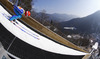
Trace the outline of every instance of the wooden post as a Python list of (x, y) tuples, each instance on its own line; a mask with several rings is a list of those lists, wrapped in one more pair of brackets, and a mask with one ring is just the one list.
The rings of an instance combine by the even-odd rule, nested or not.
[(86, 55), (81, 59), (89, 59), (91, 55), (92, 54), (88, 54)]

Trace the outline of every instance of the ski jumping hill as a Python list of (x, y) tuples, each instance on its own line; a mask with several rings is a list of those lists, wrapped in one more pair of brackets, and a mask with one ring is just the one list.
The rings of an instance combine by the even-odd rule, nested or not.
[(4, 47), (8, 52), (8, 53), (13, 54), (10, 56), (14, 57), (15, 56), (22, 59), (34, 59), (32, 58), (37, 59), (68, 59), (66, 58), (75, 59), (79, 59), (83, 57), (83, 56), (87, 54), (87, 52), (81, 49), (75, 45), (65, 39), (48, 29), (44, 26), (38, 22), (34, 19), (30, 17), (27, 17), (23, 16), (20, 21), (18, 18), (17, 22), (19, 22), (14, 24), (12, 23), (8, 20), (12, 15), (13, 13), (14, 15), (13, 8), (13, 7), (11, 3), (7, 0), (0, 0), (0, 40), (2, 43)]

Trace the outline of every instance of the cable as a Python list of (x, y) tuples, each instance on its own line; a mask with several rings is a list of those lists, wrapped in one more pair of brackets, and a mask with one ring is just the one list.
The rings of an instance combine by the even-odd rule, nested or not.
[(16, 38), (15, 36), (14, 38), (8, 47), (7, 50), (8, 51)]

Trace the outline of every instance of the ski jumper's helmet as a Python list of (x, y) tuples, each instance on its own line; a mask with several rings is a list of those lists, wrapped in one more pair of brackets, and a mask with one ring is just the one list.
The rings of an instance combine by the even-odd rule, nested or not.
[(25, 11), (22, 7), (18, 6), (18, 7), (20, 10), (20, 14), (24, 14), (25, 12)]
[(31, 15), (30, 11), (26, 11), (25, 14), (25, 16), (30, 16)]

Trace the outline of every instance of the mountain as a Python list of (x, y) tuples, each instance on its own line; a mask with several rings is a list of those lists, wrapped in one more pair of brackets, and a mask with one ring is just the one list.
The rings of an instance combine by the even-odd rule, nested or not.
[(74, 15), (62, 14), (55, 13), (53, 14), (49, 14), (47, 15), (51, 18), (49, 19), (52, 20), (60, 22), (66, 21), (70, 20), (74, 18), (76, 18), (78, 17)]
[(75, 30), (67, 30), (74, 33), (89, 33), (87, 34), (96, 32), (100, 33), (100, 11), (98, 11), (88, 16), (81, 18), (76, 18), (68, 21), (62, 22), (60, 23), (63, 31), (65, 30), (64, 27), (75, 27), (77, 29)]

